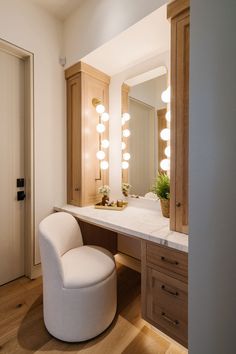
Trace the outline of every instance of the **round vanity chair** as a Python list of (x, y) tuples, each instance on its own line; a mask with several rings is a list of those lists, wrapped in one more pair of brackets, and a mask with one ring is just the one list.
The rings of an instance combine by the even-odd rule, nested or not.
[(58, 212), (47, 217), (39, 224), (39, 239), (43, 277), (43, 298), (44, 320), (47, 330), (55, 337), (63, 341), (74, 342), (84, 341), (92, 338), (103, 332), (111, 323), (115, 316), (117, 305), (117, 288), (116, 269), (114, 259), (110, 252), (100, 247), (92, 246), (84, 246), (80, 229), (76, 220), (72, 215), (62, 212)]

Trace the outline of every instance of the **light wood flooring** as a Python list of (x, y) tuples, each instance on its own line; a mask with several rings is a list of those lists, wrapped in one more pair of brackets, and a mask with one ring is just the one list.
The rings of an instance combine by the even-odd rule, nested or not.
[(118, 265), (118, 308), (117, 315), (113, 323), (104, 333), (92, 340), (86, 342), (75, 344), (67, 343), (57, 340), (50, 335), (45, 328), (43, 321), (42, 296), (42, 278), (31, 281), (26, 278), (21, 278), (10, 283), (0, 287), (0, 353), (9, 354), (18, 354), (47, 353), (54, 354), (67, 352), (71, 354), (81, 353), (84, 354), (117, 354), (121, 353), (128, 354), (187, 354), (186, 350), (161, 333), (154, 331), (148, 323), (141, 319), (140, 308), (140, 274), (124, 266)]

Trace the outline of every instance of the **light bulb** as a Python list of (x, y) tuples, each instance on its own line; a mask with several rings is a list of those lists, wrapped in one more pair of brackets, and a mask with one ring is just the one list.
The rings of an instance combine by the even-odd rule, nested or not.
[(99, 150), (96, 154), (97, 159), (102, 160), (105, 158), (105, 152), (100, 150), (100, 152)]
[(126, 122), (123, 116), (121, 119), (121, 124), (122, 126), (125, 125)]
[(104, 170), (108, 169), (109, 165), (109, 163), (105, 160), (103, 160), (102, 162), (101, 160), (100, 167), (103, 171)]
[(129, 165), (130, 164), (126, 161), (123, 161), (122, 164), (122, 169), (128, 169)]
[(98, 133), (103, 133), (105, 130), (105, 125), (101, 123), (99, 123), (96, 128), (96, 129)]
[(162, 92), (161, 98), (164, 103), (169, 103), (170, 101), (170, 85), (166, 90)]
[(127, 161), (131, 159), (129, 158), (131, 157), (130, 153), (124, 153), (123, 155), (123, 159)]
[(122, 142), (121, 145), (121, 149), (124, 150), (125, 150), (126, 146), (125, 142)]
[(101, 144), (102, 148), (106, 148), (105, 149), (109, 147), (109, 141), (106, 139), (105, 139), (101, 141)]
[(171, 140), (170, 139), (170, 129), (166, 128), (164, 129), (160, 132), (161, 139), (165, 141)]
[(103, 114), (101, 113), (105, 112), (105, 108), (102, 104), (98, 104), (96, 107), (96, 112), (100, 114)]
[(170, 148), (170, 146), (167, 146), (164, 151), (165, 155), (169, 158), (171, 153)]
[(123, 129), (123, 137), (129, 137), (130, 135), (131, 134), (129, 129), (125, 129), (124, 131)]
[(104, 112), (103, 114), (102, 112), (101, 119), (103, 122), (107, 122), (109, 119), (110, 118), (108, 113), (106, 112)]
[(130, 120), (130, 118), (131, 118), (129, 113), (125, 112), (127, 113), (123, 113), (122, 118), (123, 118), (125, 122)]
[(169, 122), (171, 121), (171, 115), (170, 111), (167, 111), (165, 115), (165, 117), (168, 123)]
[(164, 159), (160, 162), (160, 166), (162, 170), (167, 171), (170, 169), (170, 160), (168, 159)]

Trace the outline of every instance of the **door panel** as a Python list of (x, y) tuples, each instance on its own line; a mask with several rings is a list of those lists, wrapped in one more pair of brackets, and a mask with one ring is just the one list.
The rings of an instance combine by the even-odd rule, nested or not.
[(0, 147), (0, 243), (0, 285), (24, 275), (24, 234), (25, 210), (24, 201), (17, 201), (17, 192), (23, 188), (17, 188), (16, 183), (17, 178), (24, 178), (24, 86), (24, 61), (14, 56), (0, 50)]

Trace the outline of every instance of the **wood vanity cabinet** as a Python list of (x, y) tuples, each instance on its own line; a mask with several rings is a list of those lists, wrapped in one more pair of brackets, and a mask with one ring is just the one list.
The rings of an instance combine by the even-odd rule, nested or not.
[(168, 247), (159, 245), (148, 241), (142, 241), (142, 312), (143, 318), (162, 331), (180, 343), (187, 347), (188, 343), (188, 254), (184, 252), (178, 251)]
[[(87, 64), (80, 62), (65, 70), (65, 76), (67, 83), (67, 200), (68, 204), (80, 206), (84, 206), (93, 204), (99, 201), (101, 197), (97, 194), (98, 187), (105, 184), (109, 184), (108, 177), (108, 170), (101, 170), (98, 161), (96, 157), (96, 153), (99, 149), (99, 135), (96, 130), (96, 126), (99, 122), (99, 116), (95, 108), (92, 103), (93, 98), (100, 99), (108, 112), (109, 98), (109, 87), (110, 77)], [(106, 122), (106, 131), (102, 135), (101, 139), (109, 139), (108, 130), (108, 122)]]
[(189, 153), (189, 43), (190, 21), (190, 13), (189, 0), (177, 0), (168, 5), (167, 10), (167, 16), (171, 22), (171, 169), (170, 173), (171, 181), (170, 220), (170, 226), (172, 230), (184, 233), (188, 233), (188, 209), (189, 205), (188, 180), (189, 163), (188, 165)]

